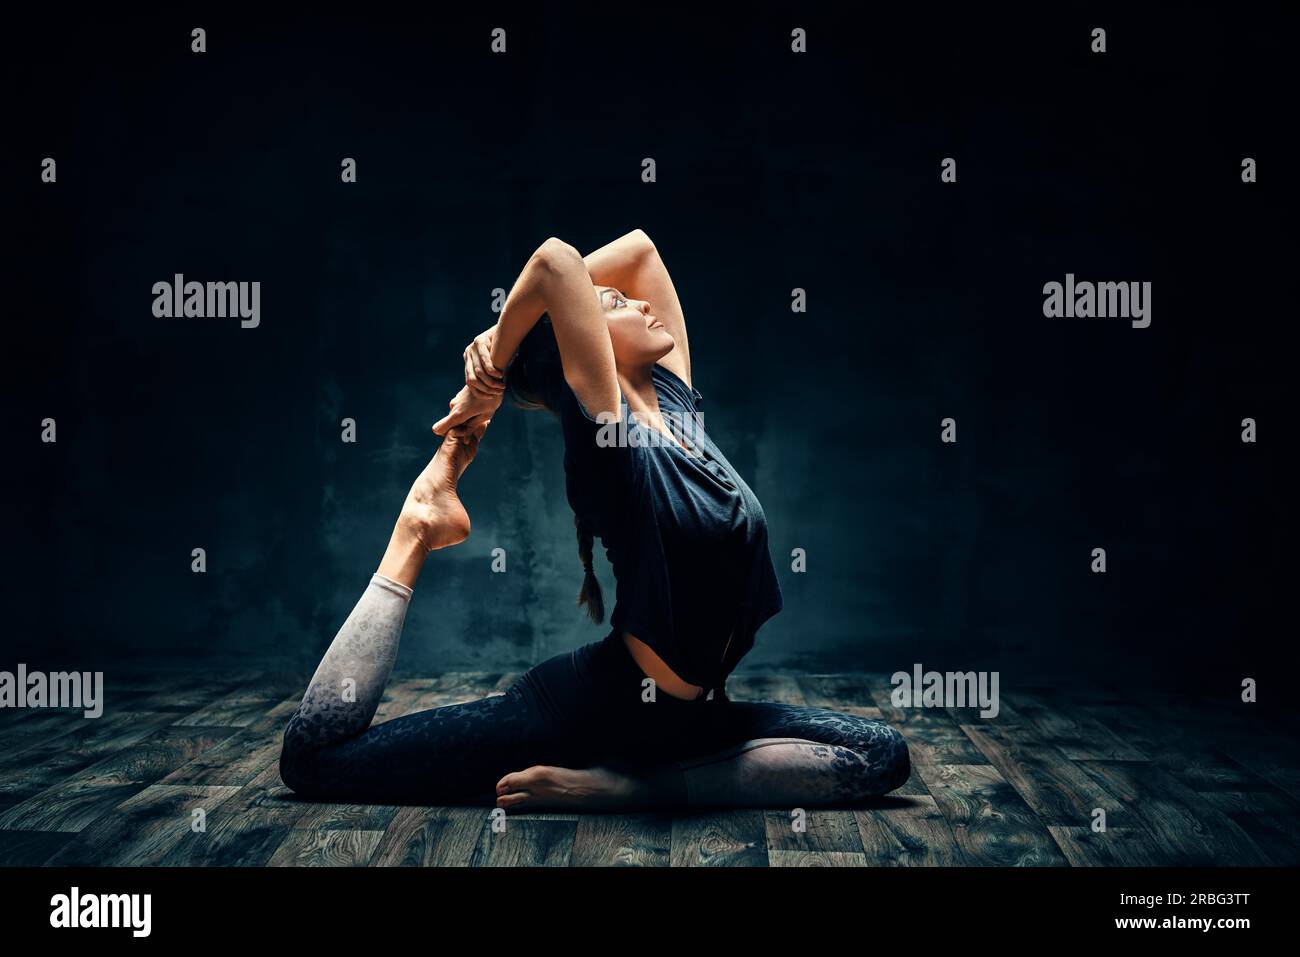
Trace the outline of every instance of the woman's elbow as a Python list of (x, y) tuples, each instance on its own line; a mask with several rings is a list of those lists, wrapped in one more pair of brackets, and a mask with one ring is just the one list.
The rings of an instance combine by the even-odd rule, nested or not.
[(552, 269), (577, 262), (582, 263), (582, 256), (574, 246), (556, 237), (552, 236), (546, 239), (533, 254), (533, 260), (545, 268)]
[(655, 251), (655, 246), (653, 241), (643, 228), (636, 228), (627, 235), (637, 244), (638, 250), (647, 253)]

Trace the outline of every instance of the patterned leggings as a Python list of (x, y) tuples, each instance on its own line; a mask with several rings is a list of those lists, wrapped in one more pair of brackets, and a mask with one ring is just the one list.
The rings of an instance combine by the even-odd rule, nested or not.
[(846, 805), (889, 792), (908, 780), (911, 762), (902, 736), (884, 722), (816, 707), (698, 699), (690, 702), (642, 686), (647, 680), (617, 635), (547, 659), (524, 674), (503, 694), (402, 716), (370, 726), (396, 655), (411, 589), (376, 574), (327, 652), (284, 733), (279, 772), (287, 787), (308, 798), (353, 803), (494, 805), (496, 784), (503, 775), (537, 765), (579, 768), (602, 766), (656, 781), (647, 802), (655, 808), (756, 807), (772, 808)]

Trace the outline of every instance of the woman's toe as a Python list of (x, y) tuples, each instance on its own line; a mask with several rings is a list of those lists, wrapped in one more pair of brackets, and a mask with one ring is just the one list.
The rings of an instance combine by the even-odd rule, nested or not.
[(527, 804), (531, 798), (528, 792), (521, 791), (497, 796), (496, 807), (506, 809), (512, 808)]
[(524, 771), (507, 773), (497, 782), (496, 791), (498, 795), (512, 791), (525, 790), (535, 777), (530, 773), (532, 768)]

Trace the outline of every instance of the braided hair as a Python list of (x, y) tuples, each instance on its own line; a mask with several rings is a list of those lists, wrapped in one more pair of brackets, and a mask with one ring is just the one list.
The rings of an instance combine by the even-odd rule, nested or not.
[(593, 569), (593, 550), (594, 534), (589, 522), (575, 513), (575, 523), (577, 534), (579, 556), (584, 568), (584, 579), (577, 601), (578, 605), (586, 605), (588, 613), (592, 621), (597, 624), (602, 623), (604, 616), (603, 597), (601, 587)]
[[(517, 407), (525, 409), (543, 409), (556, 413), (565, 383), (559, 349), (550, 317), (544, 313), (522, 341), (515, 358), (505, 372), (505, 391)], [(578, 606), (585, 606), (592, 621), (598, 624), (604, 620), (604, 606), (602, 590), (593, 568), (594, 529), (587, 519), (576, 513), (574, 517), (579, 555), (584, 571), (584, 578), (577, 600)]]

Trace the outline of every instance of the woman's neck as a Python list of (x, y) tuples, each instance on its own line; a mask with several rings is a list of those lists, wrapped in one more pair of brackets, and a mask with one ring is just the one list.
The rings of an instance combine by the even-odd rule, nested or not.
[(620, 387), (631, 409), (638, 412), (650, 410), (657, 416), (659, 411), (658, 396), (653, 384), (652, 365), (640, 368), (617, 370)]

